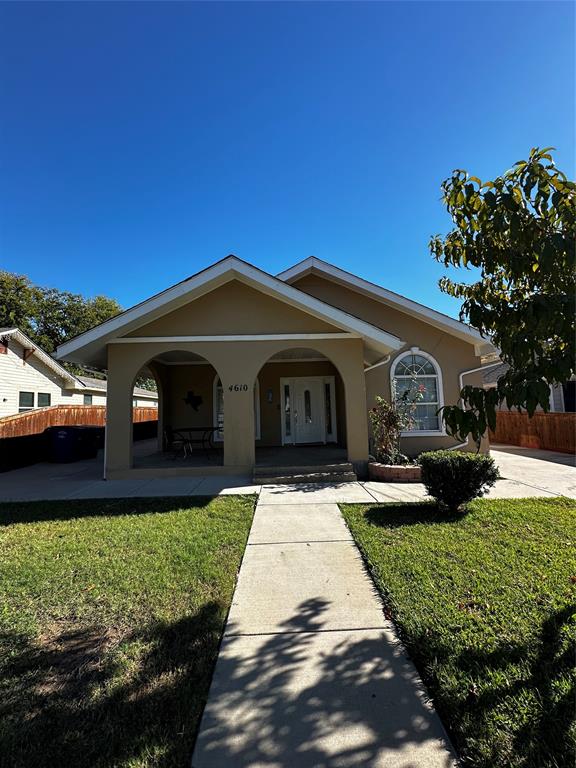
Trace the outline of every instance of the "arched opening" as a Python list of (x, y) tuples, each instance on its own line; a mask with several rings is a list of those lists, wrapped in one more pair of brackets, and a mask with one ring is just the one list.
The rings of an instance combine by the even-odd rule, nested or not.
[(262, 365), (256, 380), (259, 391), (260, 411), (260, 438), (256, 440), (256, 466), (296, 466), (328, 464), (346, 460), (347, 455), (345, 397), (345, 390), (343, 380), (336, 366), (326, 355), (312, 348), (289, 347), (274, 354)]
[[(135, 378), (132, 398), (133, 468), (186, 468), (221, 465), (223, 457), (222, 446), (216, 439), (217, 425), (213, 420), (214, 406), (214, 380), (219, 378), (219, 374), (211, 363), (202, 356), (186, 350), (163, 351), (143, 365)], [(157, 403), (157, 414), (156, 429), (138, 422), (142, 412), (151, 420), (152, 415), (151, 406), (143, 408), (147, 396), (142, 385), (151, 386), (150, 378), (156, 383)]]

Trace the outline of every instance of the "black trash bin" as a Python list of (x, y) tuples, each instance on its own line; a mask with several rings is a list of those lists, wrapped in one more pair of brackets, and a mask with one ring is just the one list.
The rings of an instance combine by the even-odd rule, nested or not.
[(86, 459), (95, 458), (98, 450), (98, 428), (90, 426), (64, 426), (60, 427), (50, 427), (45, 430), (47, 440), (48, 460), (57, 463), (66, 463)]

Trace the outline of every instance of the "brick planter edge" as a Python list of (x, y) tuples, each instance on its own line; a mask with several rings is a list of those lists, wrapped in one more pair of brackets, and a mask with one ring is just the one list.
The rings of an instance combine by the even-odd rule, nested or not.
[(388, 465), (375, 462), (369, 462), (368, 467), (368, 471), (369, 479), (382, 482), (401, 482), (412, 483), (421, 481), (421, 467), (418, 465)]

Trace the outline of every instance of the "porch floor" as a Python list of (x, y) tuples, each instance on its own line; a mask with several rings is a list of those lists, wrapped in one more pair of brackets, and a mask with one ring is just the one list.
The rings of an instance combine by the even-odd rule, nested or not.
[[(301, 445), (297, 446), (282, 446), (256, 447), (256, 467), (289, 467), (320, 466), (342, 464), (347, 464), (347, 449), (331, 445)], [(135, 442), (133, 446), (133, 468), (189, 468), (223, 466), (223, 449), (218, 447), (208, 453), (201, 450), (193, 451), (185, 457), (181, 454), (159, 451), (156, 439)]]
[(138, 469), (149, 468), (156, 468), (163, 469), (210, 467), (223, 465), (223, 451), (219, 446), (210, 451), (194, 450), (184, 457), (183, 452), (159, 451), (157, 439), (134, 442), (133, 447), (133, 466)]

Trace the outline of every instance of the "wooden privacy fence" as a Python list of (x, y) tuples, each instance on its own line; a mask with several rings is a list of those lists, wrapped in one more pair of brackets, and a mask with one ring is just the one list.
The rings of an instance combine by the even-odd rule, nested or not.
[[(106, 421), (106, 406), (58, 405), (30, 411), (6, 417), (0, 419), (0, 438), (10, 438), (41, 433), (47, 428), (53, 426), (74, 426), (79, 425), (104, 426)], [(133, 423), (156, 421), (158, 417), (158, 409), (149, 407), (134, 407), (133, 412)]]
[(538, 412), (530, 419), (526, 413), (499, 411), (497, 415), (496, 432), (490, 431), (490, 442), (538, 448), (561, 452), (576, 453), (576, 413), (542, 413)]

